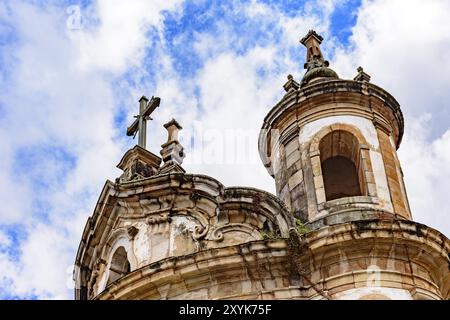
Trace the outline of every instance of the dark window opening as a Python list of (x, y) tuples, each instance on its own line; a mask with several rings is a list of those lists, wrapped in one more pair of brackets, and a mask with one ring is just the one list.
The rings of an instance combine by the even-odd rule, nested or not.
[(319, 146), (322, 170), (322, 175), (326, 198), (326, 201), (337, 199), (345, 197), (360, 196), (366, 193), (366, 189), (364, 179), (364, 172), (360, 152), (359, 142), (352, 134), (347, 131), (337, 130), (326, 135), (321, 141)]
[(345, 197), (357, 196), (361, 195), (360, 185), (356, 168), (353, 162), (347, 158), (342, 156), (336, 156), (325, 160), (322, 164), (322, 175), (323, 173), (325, 191), (327, 200), (332, 200)]
[(112, 258), (109, 270), (109, 276), (107, 284), (109, 284), (124, 276), (130, 272), (130, 264), (127, 258), (127, 253), (125, 249), (121, 245), (115, 252)]

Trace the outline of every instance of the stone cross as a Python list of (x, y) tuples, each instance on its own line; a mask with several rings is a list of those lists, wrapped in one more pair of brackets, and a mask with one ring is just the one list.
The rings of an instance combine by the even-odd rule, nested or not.
[(140, 105), (139, 110), (139, 115), (135, 116), (136, 120), (132, 124), (132, 125), (127, 128), (127, 136), (131, 136), (135, 137), (136, 133), (138, 133), (138, 146), (139, 146), (145, 149), (146, 147), (146, 124), (147, 120), (152, 120), (149, 115), (159, 106), (160, 102), (160, 98), (156, 97), (152, 97), (149, 103), (147, 96), (142, 96), (139, 101)]

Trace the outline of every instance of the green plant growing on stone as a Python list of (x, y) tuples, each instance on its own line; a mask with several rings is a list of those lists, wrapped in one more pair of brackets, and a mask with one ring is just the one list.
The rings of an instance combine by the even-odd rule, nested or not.
[(295, 219), (295, 227), (299, 235), (303, 235), (311, 231), (311, 229), (303, 223), (300, 219), (296, 218)]
[(264, 240), (270, 239), (274, 239), (278, 238), (278, 236), (275, 231), (271, 230), (269, 231), (263, 231), (262, 230), (261, 235)]

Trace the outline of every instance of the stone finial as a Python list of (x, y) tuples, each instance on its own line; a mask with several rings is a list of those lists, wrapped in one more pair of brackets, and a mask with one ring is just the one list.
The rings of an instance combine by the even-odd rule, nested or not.
[(178, 141), (178, 135), (180, 130), (182, 130), (182, 128), (178, 122), (174, 119), (172, 119), (172, 120), (165, 124), (164, 125), (168, 132), (168, 141), (166, 142)]
[(298, 90), (300, 86), (298, 82), (296, 82), (291, 74), (290, 73), (287, 77), (288, 81), (283, 85), (283, 89), (284, 88), (286, 92), (288, 92), (292, 90)]
[(181, 145), (178, 140), (178, 136), (179, 132), (182, 128), (180, 124), (174, 119), (163, 125), (168, 132), (168, 138), (167, 142), (163, 144), (160, 153), (165, 164), (160, 168), (160, 173), (173, 172), (173, 171), (180, 172), (184, 172), (184, 169), (181, 168), (181, 165), (185, 156), (184, 149)]
[(369, 74), (365, 73), (362, 67), (360, 65), (357, 69), (358, 74), (354, 77), (354, 80), (357, 81), (370, 82), (371, 76)]
[(301, 39), (300, 42), (302, 44), (306, 47), (307, 51), (306, 63), (304, 64), (304, 68), (309, 70), (314, 67), (319, 66), (324, 66), (328, 67), (329, 64), (328, 61), (325, 61), (321, 51), (320, 46), (324, 38), (318, 34), (313, 30), (309, 30), (306, 36)]
[(310, 30), (307, 35), (300, 40), (301, 44), (305, 46), (307, 50), (306, 62), (303, 67), (307, 70), (300, 83), (300, 87), (311, 84), (318, 81), (326, 81), (339, 78), (335, 71), (329, 68), (329, 62), (325, 60), (321, 51), (320, 46), (323, 40), (323, 38), (313, 30)]

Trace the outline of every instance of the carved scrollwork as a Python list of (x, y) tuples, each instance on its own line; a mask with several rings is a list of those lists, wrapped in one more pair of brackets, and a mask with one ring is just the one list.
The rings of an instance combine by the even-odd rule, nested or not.
[(222, 231), (223, 227), (213, 227), (207, 239), (213, 241), (220, 242), (224, 240), (224, 236)]
[(206, 227), (199, 225), (197, 225), (192, 232), (192, 236), (195, 241), (196, 241), (200, 240), (206, 236), (209, 230), (209, 225), (204, 226)]
[[(240, 223), (230, 223), (228, 224), (222, 225), (220, 226), (212, 227), (210, 232), (206, 238), (208, 240), (219, 242), (223, 241), (224, 239), (224, 234), (228, 232), (239, 232), (254, 236), (257, 231), (249, 225)], [(255, 241), (257, 239), (255, 236)]]
[(189, 209), (185, 210), (173, 210), (172, 216), (177, 216), (188, 217), (192, 221), (193, 219), (196, 223), (195, 227), (191, 229), (192, 237), (194, 241), (198, 241), (204, 239), (210, 230), (210, 222), (209, 217), (205, 214), (201, 212), (194, 210)]

